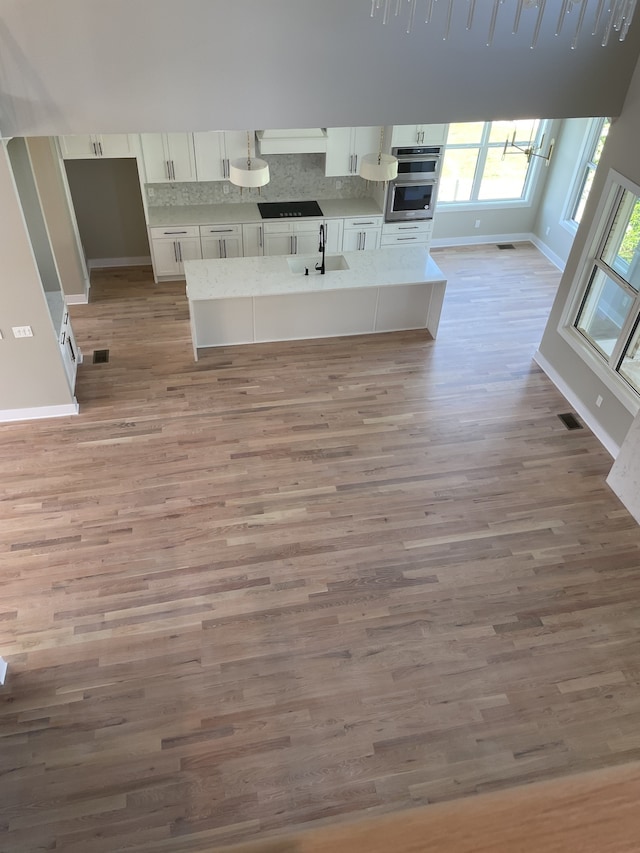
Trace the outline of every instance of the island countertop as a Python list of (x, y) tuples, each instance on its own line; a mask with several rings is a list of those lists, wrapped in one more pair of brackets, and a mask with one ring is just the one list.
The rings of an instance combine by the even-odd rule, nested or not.
[(291, 272), (287, 256), (255, 257), (184, 261), (184, 267), (187, 285), (187, 297), (191, 301), (317, 292), (445, 281), (444, 275), (425, 248), (416, 246), (401, 249), (389, 248), (342, 253), (349, 269), (328, 271), (324, 276), (313, 269), (320, 260), (320, 253), (302, 256), (292, 256), (298, 262), (308, 260), (309, 274)]

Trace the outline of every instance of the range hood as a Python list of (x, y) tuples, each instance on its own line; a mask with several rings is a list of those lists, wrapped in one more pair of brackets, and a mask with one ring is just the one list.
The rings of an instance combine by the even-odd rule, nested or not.
[(258, 130), (256, 135), (259, 152), (263, 155), (274, 154), (315, 153), (325, 153), (327, 148), (327, 134), (325, 128), (306, 128), (304, 129)]

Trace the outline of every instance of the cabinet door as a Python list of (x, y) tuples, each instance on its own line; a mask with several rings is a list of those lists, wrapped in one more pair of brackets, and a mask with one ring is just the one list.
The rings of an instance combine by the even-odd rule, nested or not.
[(363, 237), (361, 247), (363, 251), (368, 250), (376, 249), (379, 247), (380, 243), (381, 230), (376, 228), (368, 228), (362, 231)]
[(170, 177), (169, 157), (165, 145), (164, 134), (158, 134), (144, 133), (140, 135), (140, 139), (147, 183), (151, 183), (170, 182)]
[(228, 179), (228, 170), (224, 144), (224, 134), (220, 132), (203, 132), (194, 134), (196, 173), (198, 181), (222, 181)]
[(294, 253), (300, 255), (310, 255), (319, 254), (319, 225), (317, 233), (304, 232), (294, 235)]
[(84, 158), (94, 158), (98, 156), (97, 144), (95, 139), (92, 135), (87, 134), (83, 135), (67, 135), (59, 137), (60, 146), (63, 158), (67, 159)]
[(242, 239), (238, 236), (224, 237), (222, 241), (223, 245), (223, 257), (228, 258), (233, 258), (242, 257), (243, 255)]
[(362, 157), (366, 154), (378, 152), (380, 147), (380, 126), (375, 127), (359, 127), (353, 128), (352, 150), (353, 158), (353, 174), (358, 175)]
[(242, 226), (243, 250), (243, 257), (263, 256), (264, 252), (263, 225), (259, 224), (255, 224), (246, 224)]
[(132, 145), (130, 136), (127, 134), (102, 134), (97, 138), (100, 156), (117, 158), (122, 157), (130, 157), (135, 156)]
[(327, 128), (327, 147), (325, 165), (325, 176), (344, 176), (352, 174), (353, 158), (353, 154), (351, 145), (352, 137), (352, 128)]
[(354, 229), (344, 229), (342, 249), (345, 252), (359, 251), (363, 247), (361, 246), (362, 240), (362, 231)]
[(326, 254), (335, 254), (342, 251), (343, 239), (343, 220), (339, 219), (325, 221), (325, 228)]
[(170, 133), (166, 135), (166, 145), (168, 152), (168, 159), (171, 165), (172, 181), (178, 182), (183, 181), (196, 181), (195, 160), (193, 145), (193, 135), (186, 133)]
[(183, 267), (182, 262), (188, 260), (197, 260), (202, 258), (201, 241), (199, 237), (195, 238), (190, 238), (181, 238), (177, 241), (178, 245), (178, 250), (179, 268), (182, 273)]
[(420, 134), (420, 144), (428, 145), (435, 144), (445, 144), (448, 136), (448, 124), (435, 124), (431, 125), (423, 125), (419, 126)]
[(419, 144), (419, 136), (422, 130), (416, 125), (403, 125), (401, 126), (393, 126), (391, 137), (391, 146), (399, 147), (408, 146), (414, 146)]
[(208, 236), (201, 238), (202, 258), (205, 259), (218, 259), (224, 257), (223, 250), (223, 237)]
[(293, 236), (289, 233), (270, 233), (266, 232), (264, 235), (264, 256), (285, 255), (293, 254)]
[[(247, 146), (247, 131), (226, 131), (224, 134), (224, 143), (227, 161), (240, 158), (246, 158), (248, 153)], [(249, 139), (250, 149), (252, 159), (255, 155), (255, 131), (249, 131)]]
[(176, 276), (181, 270), (178, 251), (178, 241), (167, 239), (155, 239), (151, 241), (151, 246), (153, 254), (153, 265), (156, 278), (167, 276)]

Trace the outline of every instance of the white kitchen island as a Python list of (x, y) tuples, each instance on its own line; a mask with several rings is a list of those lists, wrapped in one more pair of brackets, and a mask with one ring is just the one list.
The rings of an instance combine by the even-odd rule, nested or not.
[[(194, 354), (197, 361), (199, 349), (227, 345), (352, 335), (425, 328), (432, 337), (436, 337), (446, 286), (444, 275), (425, 249), (416, 246), (345, 253), (326, 257), (327, 273), (323, 276), (314, 270), (321, 254), (305, 257), (295, 256), (255, 257), (184, 261)], [(310, 275), (303, 274), (306, 265)], [(333, 265), (347, 268), (330, 269)]]

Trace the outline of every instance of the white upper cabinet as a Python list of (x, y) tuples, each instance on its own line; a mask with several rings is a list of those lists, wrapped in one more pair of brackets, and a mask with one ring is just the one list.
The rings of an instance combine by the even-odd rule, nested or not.
[(395, 147), (427, 145), (442, 145), (446, 143), (448, 128), (447, 124), (426, 125), (409, 125), (395, 126), (392, 128), (391, 141), (391, 146)]
[(192, 133), (165, 133), (163, 134), (141, 134), (140, 137), (147, 183), (175, 182), (196, 181), (195, 159)]
[[(247, 157), (247, 133), (243, 131), (225, 132), (199, 132), (193, 134), (194, 140), (197, 180), (202, 181), (223, 181), (229, 179), (229, 164), (231, 160)], [(251, 157), (255, 157), (255, 132), (249, 132), (249, 138)]]
[(375, 127), (333, 128), (327, 128), (327, 144), (325, 176), (343, 176), (358, 175), (362, 156), (369, 153), (374, 153), (379, 150), (380, 126)]
[(82, 134), (80, 135), (67, 135), (59, 137), (60, 149), (64, 159), (84, 159), (130, 157), (136, 156), (130, 135), (126, 134)]

